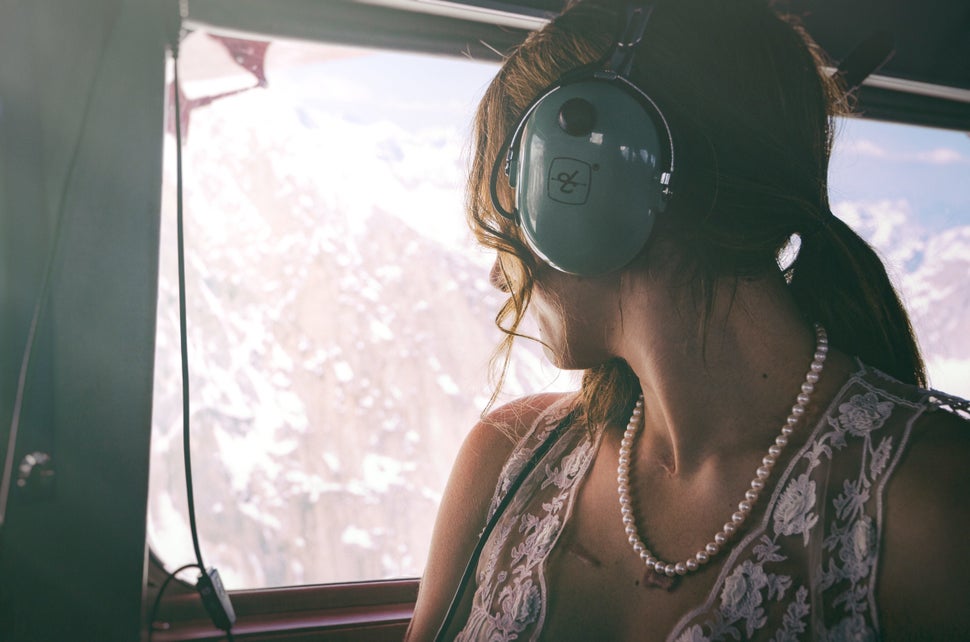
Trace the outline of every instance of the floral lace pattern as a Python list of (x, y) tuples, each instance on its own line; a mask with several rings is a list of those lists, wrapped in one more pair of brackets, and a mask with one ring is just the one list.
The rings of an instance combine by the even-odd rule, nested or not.
[[(677, 642), (757, 638), (781, 642), (807, 637), (824, 640), (878, 640), (878, 622), (874, 589), (882, 518), (879, 498), (893, 467), (891, 460), (906, 446), (913, 420), (927, 408), (922, 392), (909, 389), (911, 400), (874, 385), (873, 380), (885, 377), (862, 371), (849, 381), (779, 482), (760, 527), (753, 530), (735, 550), (715, 587), (721, 602), (712, 609), (712, 600), (683, 619), (675, 632)], [(894, 382), (892, 388), (906, 388)]]
[[(860, 371), (850, 378), (780, 478), (761, 519), (731, 551), (707, 600), (680, 619), (667, 639), (682, 642), (755, 639), (783, 642), (805, 639), (866, 641), (880, 638), (874, 586), (881, 544), (883, 490), (905, 448), (914, 422), (926, 410), (957, 407), (959, 400), (898, 383), (884, 374), (860, 365)], [(586, 475), (597, 447), (585, 430), (569, 430), (525, 481), (487, 545), (479, 569), (471, 613), (457, 640), (537, 640), (542, 634), (546, 598), (545, 563), (568, 519), (578, 482)], [(507, 492), (510, 484), (555, 422), (552, 416), (541, 419), (508, 460), (493, 498), (492, 512)]]
[[(565, 523), (575, 495), (572, 491), (585, 474), (595, 452), (595, 443), (586, 430), (572, 430), (565, 433), (553, 446), (543, 462), (532, 471), (498, 525), (486, 549), (485, 563), (479, 565), (478, 584), (468, 621), (455, 640), (499, 642), (518, 639), (530, 627), (540, 632), (545, 603), (545, 586), (543, 566)], [(512, 454), (501, 473), (488, 515), (490, 519), (535, 450), (568, 411), (561, 405), (555, 405), (543, 414)], [(514, 534), (518, 543), (508, 541)]]

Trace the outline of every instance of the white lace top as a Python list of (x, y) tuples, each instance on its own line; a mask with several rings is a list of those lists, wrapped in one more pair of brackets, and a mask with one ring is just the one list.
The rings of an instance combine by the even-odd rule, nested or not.
[[(873, 641), (879, 637), (875, 587), (883, 522), (883, 490), (906, 447), (914, 421), (925, 412), (941, 407), (966, 412), (967, 402), (902, 384), (880, 372), (861, 365), (829, 406), (810, 437), (780, 476), (763, 516), (731, 550), (708, 598), (685, 614), (666, 638), (677, 642), (752, 639), (779, 642), (800, 639)], [(522, 484), (481, 553), (470, 614), (456, 640), (479, 641), (540, 640), (546, 613), (546, 562), (571, 514), (576, 492), (596, 452), (596, 438), (580, 427), (566, 431)], [(516, 447), (501, 474), (491, 506), (490, 518), (534, 451), (570, 410), (564, 402), (551, 406)]]

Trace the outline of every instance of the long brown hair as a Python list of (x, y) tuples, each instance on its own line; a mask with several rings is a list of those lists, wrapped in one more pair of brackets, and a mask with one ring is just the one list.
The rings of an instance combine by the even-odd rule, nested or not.
[[(829, 211), (827, 188), (828, 163), (833, 139), (833, 117), (847, 112), (845, 94), (837, 79), (826, 72), (824, 55), (794, 19), (779, 17), (764, 0), (680, 0), (657, 3), (631, 77), (672, 119), (679, 158), (708, 158), (692, 170), (694, 184), (687, 184), (658, 222), (653, 235), (664, 235), (675, 244), (707, 311), (712, 308), (716, 282), (726, 277), (760, 276), (778, 270), (777, 257), (794, 236), (801, 242), (797, 257), (785, 272), (791, 294), (806, 321), (825, 324), (832, 344), (905, 382), (925, 385), (924, 369), (910, 322), (881, 262), (869, 245)], [(489, 195), (490, 172), (509, 131), (538, 92), (569, 70), (604, 57), (619, 26), (614, 2), (579, 2), (513, 50), (485, 94), (477, 113), (467, 206), (469, 221), (480, 242), (499, 251), (511, 295), (495, 320), (506, 336), (495, 355), (502, 373), (532, 294), (536, 264), (515, 225), (493, 211)], [(619, 420), (629, 409), (640, 387), (627, 363), (616, 359), (584, 372), (582, 409), (590, 425)], [(714, 200), (691, 198), (690, 194), (716, 193)], [(510, 197), (506, 186), (498, 186), (504, 198)]]

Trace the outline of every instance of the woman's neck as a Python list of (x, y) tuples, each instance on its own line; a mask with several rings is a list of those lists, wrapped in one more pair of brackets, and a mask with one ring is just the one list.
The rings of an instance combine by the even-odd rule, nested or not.
[(640, 381), (645, 403), (642, 451), (650, 459), (645, 463), (660, 466), (671, 476), (689, 476), (714, 457), (727, 458), (765, 449), (788, 415), (811, 362), (816, 343), (813, 328), (800, 318), (781, 282), (765, 279), (725, 285), (705, 328), (682, 320), (683, 301), (657, 302), (655, 294), (638, 309), (649, 311), (636, 317), (628, 314), (616, 352), (630, 364)]

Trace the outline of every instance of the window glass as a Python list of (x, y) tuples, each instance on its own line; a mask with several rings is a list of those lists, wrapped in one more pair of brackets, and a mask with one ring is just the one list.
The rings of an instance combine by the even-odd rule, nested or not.
[[(491, 396), (487, 360), (500, 337), (493, 320), (504, 297), (486, 282), (493, 256), (475, 247), (463, 218), (463, 186), (473, 108), (497, 67), (475, 61), (290, 42), (256, 43), (195, 32), (182, 47), (183, 110), (188, 314), (194, 486), (201, 546), (207, 563), (217, 566), (229, 589), (420, 576), (437, 507), (457, 447)], [(964, 330), (970, 302), (970, 202), (961, 182), (968, 169), (970, 142), (964, 134), (845, 119), (832, 168), (832, 208), (879, 248), (912, 309), (935, 385), (970, 396), (970, 334)], [(187, 519), (181, 445), (181, 404), (176, 276), (174, 138), (167, 135), (149, 513), (149, 544), (171, 569), (194, 559)], [(500, 402), (528, 391), (575, 388), (576, 378), (551, 369), (534, 343), (519, 341)]]
[[(437, 505), (459, 445), (489, 400), (488, 359), (501, 337), (493, 321), (504, 297), (487, 283), (493, 255), (476, 247), (463, 216), (463, 185), (473, 110), (496, 67), (474, 61), (287, 42), (258, 45), (196, 32), (184, 43), (180, 67), (187, 115), (183, 117), (188, 314), (194, 489), (203, 555), (233, 588), (418, 576), (423, 568)], [(151, 546), (171, 568), (193, 560), (183, 481), (174, 196), (174, 137), (167, 138), (149, 526)], [(500, 402), (529, 391), (574, 385), (547, 365), (536, 346), (523, 345), (513, 361)]]
[(970, 190), (965, 179), (970, 173), (970, 137), (965, 133), (857, 119), (842, 120), (830, 169), (830, 193), (832, 209), (878, 250), (910, 313), (926, 361), (931, 387), (970, 398), (970, 217)]

